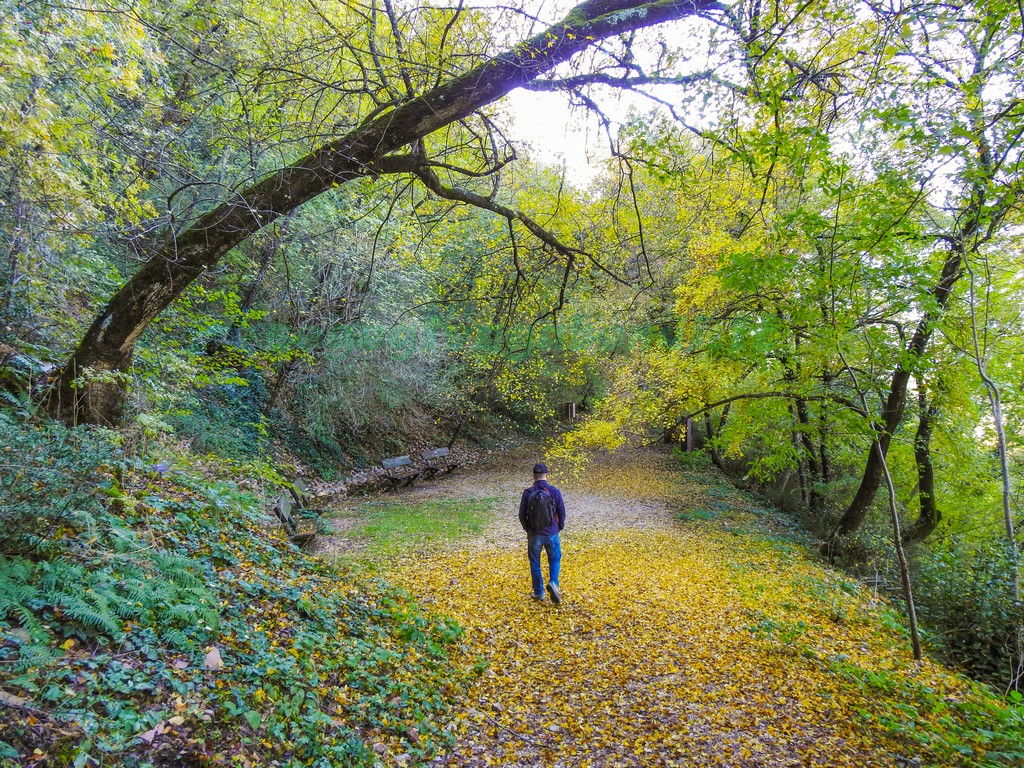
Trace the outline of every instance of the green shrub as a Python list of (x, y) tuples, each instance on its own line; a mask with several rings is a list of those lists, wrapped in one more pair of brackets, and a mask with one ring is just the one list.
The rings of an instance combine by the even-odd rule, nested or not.
[(179, 649), (186, 647), (196, 628), (213, 629), (218, 623), (214, 597), (205, 586), (201, 570), (194, 561), (165, 552), (139, 553), (138, 537), (124, 536), (107, 563), (102, 565), (93, 557), (81, 562), (58, 559), (33, 562), (20, 558), (0, 558), (0, 630), (21, 627), (17, 655), (11, 658), (10, 648), (5, 655), (20, 669), (35, 667), (53, 658), (55, 641), (122, 642), (126, 639), (125, 627), (129, 621), (159, 628), (157, 637), (168, 646)]
[(68, 429), (53, 422), (36, 423), (0, 411), (0, 456), (0, 632), (12, 632), (17, 642), (2, 649), (5, 661), (23, 669), (45, 661), (53, 655), (52, 643), (71, 639), (83, 642), (123, 641), (127, 621), (158, 626), (160, 639), (172, 646), (184, 642), (181, 632), (190, 627), (214, 627), (217, 623), (214, 598), (206, 587), (202, 566), (168, 546), (156, 545), (149, 526), (132, 527), (140, 521), (134, 505), (127, 503), (118, 481), (128, 469), (113, 433), (95, 428)]
[(271, 414), (270, 431), (275, 438), (280, 439), (284, 446), (298, 458), (306, 463), (322, 478), (329, 480), (336, 479), (340, 467), (350, 465), (354, 462), (336, 441), (311, 435), (303, 429), (297, 427), (286, 420), (281, 411), (276, 410)]
[(700, 449), (687, 452), (681, 445), (673, 445), (672, 450), (672, 456), (674, 461), (683, 472), (698, 472), (702, 473), (711, 472), (713, 467), (711, 462), (710, 455), (706, 450)]
[[(55, 765), (215, 764), (223, 754), (260, 754), (267, 764), (362, 765), (374, 759), (363, 739), (386, 742), (418, 759), (428, 757), (451, 738), (438, 724), (461, 674), (447, 660), (447, 645), (460, 635), (457, 626), (423, 615), (406, 596), (377, 581), (354, 581), (351, 574), (310, 559), (274, 535), (262, 502), (234, 485), (189, 474), (187, 455), (154, 467), (120, 458), (108, 433), (36, 424), (0, 412), (0, 434), (22, 461), (7, 456), (0, 479), (4, 489), (20, 489), (24, 521), (48, 520), (72, 498), (77, 515), (58, 515), (56, 533), (43, 543), (26, 534), (15, 538), (21, 552), (0, 555), (0, 688), (41, 714), (33, 724), (18, 706), (0, 708), (0, 760), (28, 761), (37, 748)], [(219, 648), (225, 666), (215, 672), (203, 662), (211, 645)], [(52, 483), (55, 496), (34, 486)], [(150, 732), (152, 744), (138, 736)]]
[(312, 438), (328, 443), (349, 436), (372, 441), (400, 432), (409, 425), (423, 422), (423, 408), (436, 409), (447, 403), (456, 388), (445, 368), (445, 349), (427, 328), (412, 319), (394, 334), (388, 322), (367, 320), (356, 327), (345, 327), (324, 338), (319, 364), (305, 376), (296, 376), (287, 408)]
[(38, 557), (61, 549), (61, 542), (67, 535), (95, 524), (95, 515), (103, 510), (97, 489), (110, 482), (112, 466), (121, 459), (117, 436), (110, 431), (83, 427), (73, 430), (51, 423), (35, 423), (10, 412), (0, 411), (0, 551), (0, 555)]
[(188, 440), (196, 452), (215, 455), (234, 460), (244, 460), (265, 454), (270, 446), (262, 413), (268, 395), (263, 377), (257, 371), (246, 371), (246, 384), (234, 383), (208, 386), (196, 393), (188, 408), (170, 416), (168, 420), (178, 436)]
[(1005, 688), (1012, 677), (1011, 670), (1022, 661), (1016, 654), (1015, 641), (1017, 628), (1024, 624), (1024, 611), (1014, 604), (1011, 577), (1013, 569), (1009, 547), (1001, 542), (974, 550), (952, 545), (940, 550), (922, 549), (915, 551), (915, 588), (922, 620), (931, 630), (933, 639), (947, 658), (977, 678)]

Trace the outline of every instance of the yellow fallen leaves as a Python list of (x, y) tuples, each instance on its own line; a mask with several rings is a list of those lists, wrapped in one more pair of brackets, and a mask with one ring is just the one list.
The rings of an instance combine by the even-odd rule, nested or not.
[[(760, 544), (707, 527), (666, 531), (618, 531), (563, 540), (563, 606), (531, 602), (525, 547), (439, 554), (406, 563), (392, 578), (465, 627), (465, 660), (483, 656), (489, 666), (469, 692), (464, 711), (455, 719), (460, 741), (444, 759), (444, 765), (650, 766), (655, 765), (772, 766), (897, 766), (898, 753), (910, 758), (908, 747), (862, 725), (860, 713), (871, 709), (870, 697), (832, 672), (834, 657), (861, 664), (945, 679), (930, 665), (915, 673), (899, 637), (880, 631), (863, 599), (829, 584), (830, 575), (800, 558), (783, 558)], [(795, 612), (802, 618), (788, 623), (777, 618)]]

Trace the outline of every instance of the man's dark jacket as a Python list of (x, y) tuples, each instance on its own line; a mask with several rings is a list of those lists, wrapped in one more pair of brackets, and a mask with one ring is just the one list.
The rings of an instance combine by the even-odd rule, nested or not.
[(534, 533), (545, 535), (556, 535), (564, 528), (566, 516), (564, 502), (560, 490), (545, 480), (536, 480), (532, 486), (524, 490), (519, 507), (519, 519), (523, 529), (528, 532), (526, 512), (529, 497), (533, 489), (539, 486), (545, 488), (551, 495), (554, 501), (557, 520), (557, 525), (552, 524)]

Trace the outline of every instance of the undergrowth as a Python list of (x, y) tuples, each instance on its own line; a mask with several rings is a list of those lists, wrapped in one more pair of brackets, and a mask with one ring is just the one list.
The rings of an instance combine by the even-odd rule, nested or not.
[(460, 684), (460, 675), (449, 662), (447, 646), (461, 635), (456, 625), (424, 616), (405, 595), (382, 583), (308, 557), (283, 540), (255, 498), (232, 484), (197, 476), (182, 456), (171, 471), (121, 455), (116, 433), (38, 425), (0, 411), (0, 432), (7, 449), (0, 472), (0, 506), (4, 511), (0, 574), (0, 696), (0, 764), (153, 766), (195, 764), (363, 765), (372, 763), (376, 740), (402, 743), (411, 759), (431, 755), (450, 738), (434, 719)]

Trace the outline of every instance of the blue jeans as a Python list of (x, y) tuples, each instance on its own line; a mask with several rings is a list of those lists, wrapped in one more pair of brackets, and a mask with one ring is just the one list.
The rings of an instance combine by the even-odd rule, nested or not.
[(561, 552), (559, 534), (547, 535), (532, 533), (528, 533), (528, 548), (533, 596), (544, 597), (544, 584), (541, 566), (541, 550), (546, 550), (549, 569), (549, 582), (558, 585), (559, 579)]

